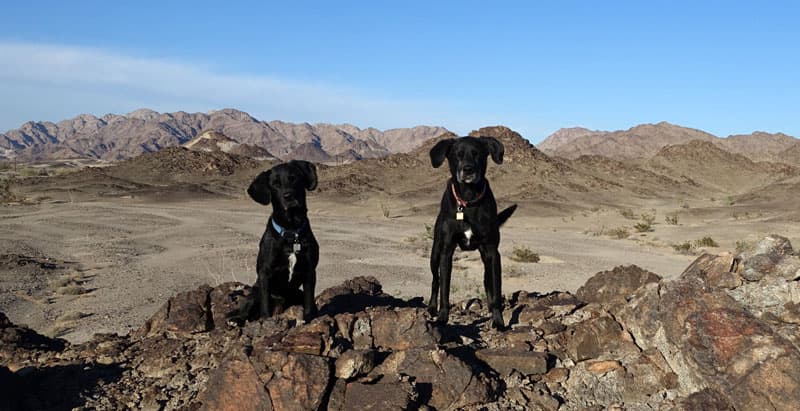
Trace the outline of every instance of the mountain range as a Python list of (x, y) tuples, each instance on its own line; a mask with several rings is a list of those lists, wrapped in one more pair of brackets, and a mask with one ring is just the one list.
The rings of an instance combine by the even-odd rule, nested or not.
[(722, 138), (701, 130), (679, 126), (665, 122), (654, 124), (646, 124), (638, 125), (627, 130), (609, 131), (598, 131), (577, 127), (560, 129), (536, 146), (548, 155), (571, 159), (575, 159), (583, 155), (597, 155), (619, 160), (646, 159), (656, 155), (666, 146), (687, 144), (692, 141), (703, 141), (711, 143), (728, 152), (743, 155), (754, 161), (774, 161), (798, 164), (791, 153), (800, 151), (798, 144), (800, 140), (782, 133), (773, 134), (759, 131), (745, 135), (734, 135)]
[(239, 110), (227, 109), (205, 113), (188, 113), (184, 112), (162, 113), (147, 109), (140, 109), (125, 115), (108, 114), (101, 117), (85, 114), (56, 123), (46, 121), (25, 123), (19, 128), (0, 134), (0, 153), (5, 153), (5, 158), (14, 155), (21, 160), (48, 160), (68, 158), (88, 158), (116, 161), (134, 157), (144, 153), (154, 152), (166, 147), (183, 145), (206, 131), (217, 131), (237, 143), (260, 148), (281, 159), (303, 159), (320, 162), (382, 157), (392, 153), (409, 151), (426, 140), (447, 132), (443, 127), (421, 126), (381, 131), (373, 128), (361, 129), (353, 125), (299, 124), (277, 121), (262, 122)]

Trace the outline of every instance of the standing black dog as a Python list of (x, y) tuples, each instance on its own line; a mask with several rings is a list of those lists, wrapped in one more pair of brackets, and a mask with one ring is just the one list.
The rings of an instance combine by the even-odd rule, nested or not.
[(308, 321), (316, 315), (317, 309), (314, 300), (315, 295), (316, 269), (319, 259), (319, 247), (311, 229), (307, 216), (306, 191), (314, 190), (317, 185), (316, 167), (311, 163), (304, 161), (291, 161), (276, 166), (258, 175), (246, 191), (254, 201), (264, 205), (272, 205), (272, 211), (265, 231), (260, 241), (257, 262), (257, 279), (253, 289), (253, 304), (249, 304), (240, 311), (228, 315), (231, 320), (254, 319), (270, 316), (300, 301), (300, 286), (302, 286), (303, 318)]
[(428, 310), (442, 324), (447, 324), (449, 313), (449, 294), (453, 254), (457, 245), (463, 250), (479, 250), (484, 267), (484, 285), (490, 311), (492, 315), (492, 327), (503, 329), (501, 279), (501, 259), (498, 249), (500, 238), (499, 227), (515, 212), (516, 204), (498, 214), (496, 202), (485, 176), (487, 168), (487, 158), (490, 154), (495, 163), (502, 164), (505, 147), (497, 140), (490, 137), (462, 137), (439, 141), (429, 152), (433, 168), (439, 168), (447, 158), (452, 178), (448, 182), (435, 223), (430, 265), (433, 276), (431, 294)]

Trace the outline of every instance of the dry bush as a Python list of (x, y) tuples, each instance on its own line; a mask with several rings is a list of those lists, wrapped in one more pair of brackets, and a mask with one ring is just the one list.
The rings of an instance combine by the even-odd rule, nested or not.
[(630, 209), (623, 209), (621, 210), (620, 211), (620, 215), (625, 218), (627, 219), (634, 220), (638, 219), (637, 215)]
[(608, 231), (608, 235), (613, 238), (618, 239), (624, 239), (629, 237), (630, 233), (628, 229), (624, 227), (617, 227), (619, 228), (612, 229)]
[(528, 263), (535, 263), (540, 261), (540, 257), (539, 254), (534, 252), (525, 246), (522, 246), (514, 248), (510, 257), (512, 261)]
[(675, 251), (681, 254), (691, 255), (695, 253), (695, 245), (689, 241), (685, 241), (685, 242), (673, 244), (672, 247)]
[(714, 239), (709, 236), (706, 236), (702, 238), (695, 241), (695, 246), (698, 247), (719, 247), (719, 245)]
[(679, 220), (677, 212), (676, 213), (672, 213), (667, 215), (665, 218), (665, 222), (669, 225), (677, 225), (679, 224)]

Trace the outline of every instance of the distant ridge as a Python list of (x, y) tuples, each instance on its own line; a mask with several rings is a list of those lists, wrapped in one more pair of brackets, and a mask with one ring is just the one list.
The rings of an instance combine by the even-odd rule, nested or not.
[(22, 160), (48, 160), (68, 158), (90, 158), (117, 161), (160, 150), (166, 147), (183, 145), (206, 131), (220, 132), (235, 143), (261, 149), (283, 160), (295, 158), (322, 161), (338, 156), (353, 159), (383, 157), (390, 154), (410, 151), (425, 141), (449, 131), (442, 127), (427, 126), (393, 129), (382, 131), (372, 128), (361, 129), (352, 125), (311, 124), (305, 123), (298, 124), (279, 121), (261, 121), (244, 112), (233, 109), (218, 110), (206, 113), (161, 113), (148, 109), (139, 109), (125, 115), (108, 114), (101, 117), (85, 114), (55, 123), (47, 121), (26, 122), (19, 128), (0, 134), (0, 156), (8, 157), (13, 155)]
[(721, 138), (701, 130), (680, 126), (665, 122), (654, 124), (642, 124), (626, 130), (612, 131), (594, 131), (579, 127), (561, 129), (552, 134), (537, 146), (546, 154), (569, 159), (576, 159), (581, 156), (598, 155), (618, 160), (645, 159), (655, 156), (662, 148), (672, 145), (686, 144), (692, 141), (704, 141), (712, 143), (729, 152), (743, 155), (753, 161), (786, 161), (781, 154), (800, 141), (794, 137), (781, 133), (774, 134), (757, 131), (751, 134), (730, 136), (726, 138)]

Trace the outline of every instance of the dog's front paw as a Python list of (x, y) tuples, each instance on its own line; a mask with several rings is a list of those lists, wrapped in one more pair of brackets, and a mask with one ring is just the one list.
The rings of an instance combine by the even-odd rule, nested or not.
[(304, 309), (303, 315), (303, 319), (305, 322), (309, 322), (318, 315), (318, 311), (316, 306), (317, 305), (313, 304), (310, 308), (306, 309)]
[(493, 328), (499, 331), (503, 331), (505, 328), (504, 321), (502, 316), (502, 312), (496, 311), (492, 313), (492, 328)]
[(439, 304), (434, 303), (430, 303), (427, 307), (427, 312), (433, 317), (437, 316), (438, 307), (436, 306)]
[(438, 323), (443, 325), (448, 323), (449, 317), (449, 310), (447, 309), (442, 309), (438, 311), (437, 319), (437, 323)]

